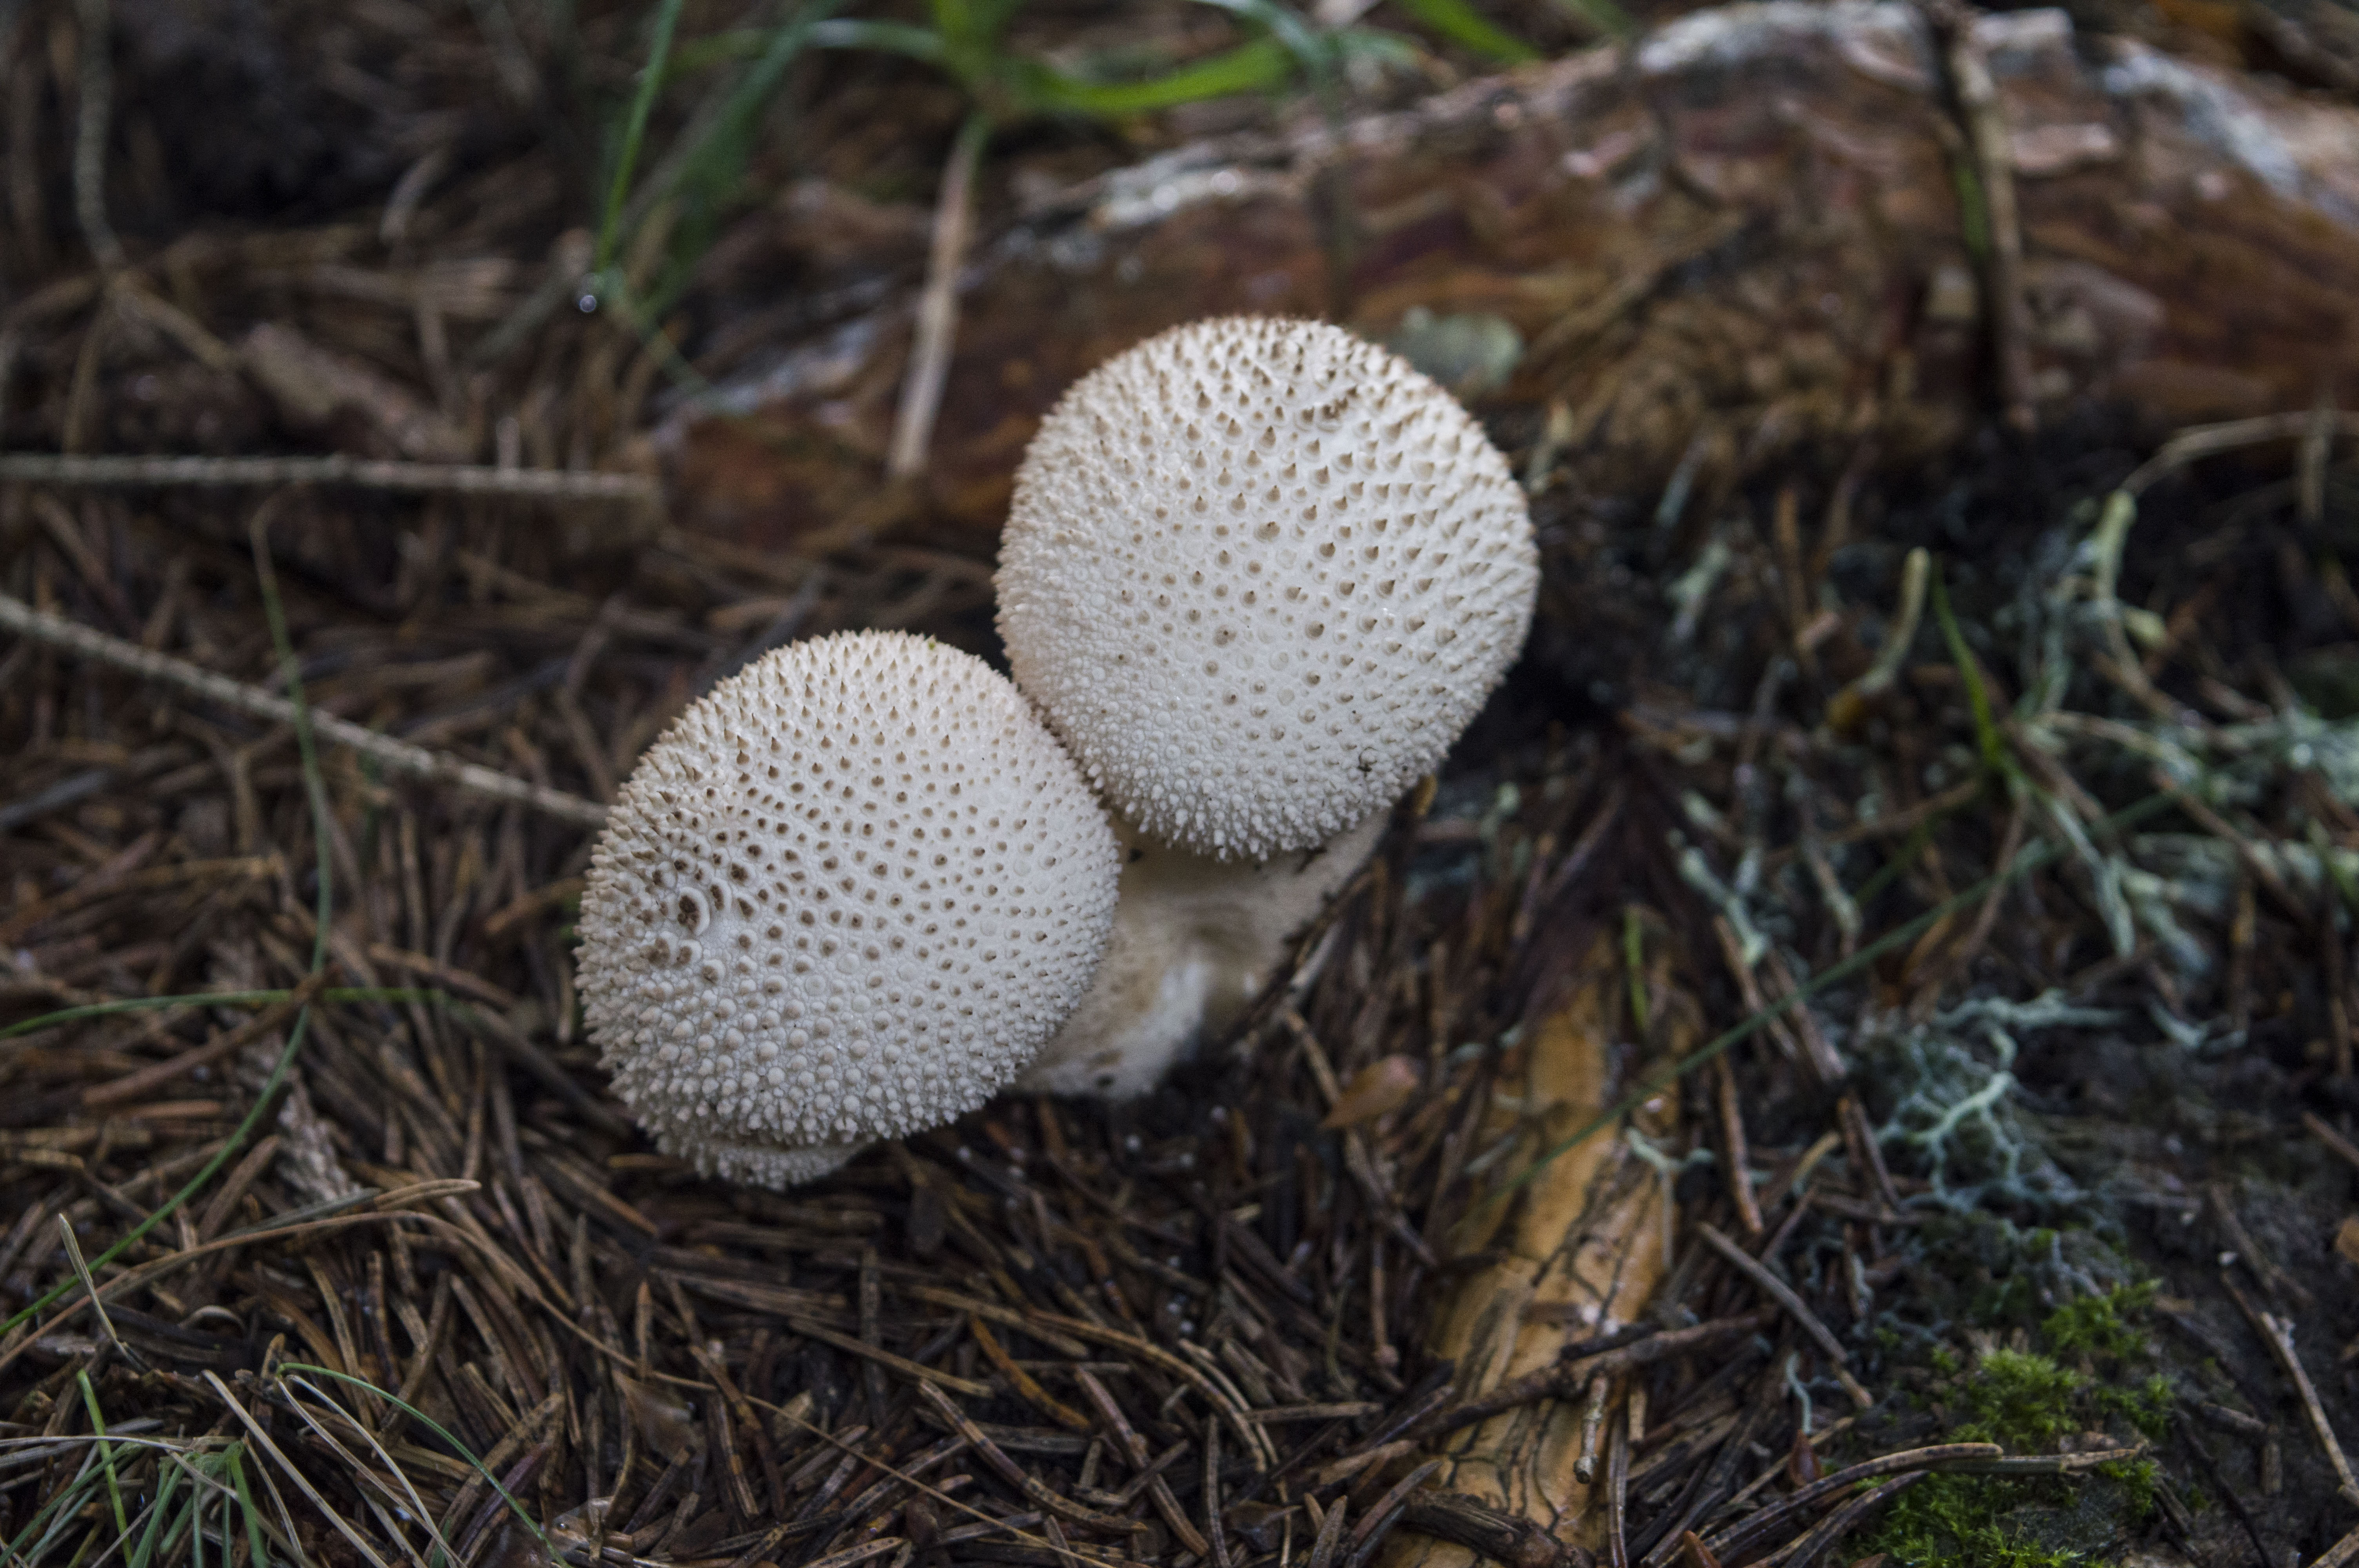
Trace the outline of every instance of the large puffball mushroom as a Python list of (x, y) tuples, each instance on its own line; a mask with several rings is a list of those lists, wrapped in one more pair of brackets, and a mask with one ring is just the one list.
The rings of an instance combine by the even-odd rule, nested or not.
[(1007, 681), (971, 655), (907, 634), (860, 632), (777, 649), (690, 707), (644, 757), (616, 799), (583, 891), (579, 974), (588, 1023), (622, 1096), (663, 1149), (711, 1173), (781, 1187), (825, 1173), (870, 1141), (938, 1126), (980, 1106), (1027, 1065), (1087, 989), (1109, 938), (1119, 863), (1114, 836), (1073, 762)]
[(1332, 325), (1231, 317), (1179, 327), (1124, 352), (1075, 384), (1047, 418), (1019, 468), (997, 576), (1000, 625), (1018, 687), (1038, 703), (1114, 810), (1148, 838), (1215, 859), (1255, 859), (1316, 847), (1388, 805), (1408, 783), (1435, 767), (1522, 647), (1533, 613), (1538, 567), (1527, 502), (1506, 460), (1451, 395), (1394, 354)]
[(1131, 844), (1112, 946), (1093, 988), (1024, 1078), (1023, 1087), (1119, 1097), (1144, 1092), (1208, 1025), (1217, 1028), (1261, 988), (1296, 935), (1348, 881), (1381, 836), (1383, 808), (1440, 761), (1521, 649), (1533, 614), (1539, 571), (1527, 502), (1506, 460), (1451, 395), (1391, 352), (1324, 323), (1233, 317), (1175, 329), (1117, 356), (1071, 387), (1038, 432), (1020, 467), (998, 568), (999, 622), (1018, 685), (1041, 708), (1119, 816)]

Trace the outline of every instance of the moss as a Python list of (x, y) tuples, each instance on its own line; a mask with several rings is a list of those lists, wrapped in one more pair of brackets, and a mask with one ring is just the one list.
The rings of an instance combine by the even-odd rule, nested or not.
[[(2149, 1346), (2137, 1324), (2154, 1292), (2135, 1284), (2078, 1300), (2047, 1315), (2030, 1339), (2037, 1348), (1988, 1348), (1968, 1367), (1954, 1351), (1938, 1346), (1927, 1359), (1936, 1380), (1929, 1390), (1932, 1404), (1948, 1417), (1940, 1442), (1991, 1442), (2016, 1454), (2056, 1453), (2061, 1439), (2095, 1429), (2112, 1433), (2126, 1447), (2136, 1436), (2158, 1437), (2167, 1422), (2173, 1390), (2159, 1373), (2133, 1380), (2136, 1364), (2148, 1358)], [(2104, 1465), (2087, 1476), (2028, 1478), (1950, 1474), (1930, 1476), (1897, 1498), (1863, 1547), (1889, 1553), (1896, 1564), (1956, 1564), (1962, 1568), (2051, 1568), (2089, 1560), (2153, 1509), (2158, 1471), (2151, 1460), (2138, 1459)]]
[(2041, 1325), (2041, 1333), (2059, 1356), (2085, 1353), (2130, 1360), (2143, 1356), (2146, 1348), (2145, 1335), (2130, 1322), (2153, 1302), (2158, 1287), (2150, 1281), (2098, 1294), (2078, 1298), (2050, 1314)]

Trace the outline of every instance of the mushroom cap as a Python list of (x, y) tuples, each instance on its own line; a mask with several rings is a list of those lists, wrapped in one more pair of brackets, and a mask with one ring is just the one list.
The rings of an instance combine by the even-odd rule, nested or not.
[(579, 970), (588, 1023), (622, 1096), (666, 1149), (714, 1172), (779, 1185), (824, 1172), (863, 1141), (939, 1126), (983, 1104), (1029, 1061), (1085, 991), (1108, 940), (1119, 868), (1114, 836), (1074, 764), (1006, 679), (971, 655), (903, 633), (856, 632), (777, 649), (690, 707), (641, 760), (614, 803), (583, 890)]
[(1539, 573), (1527, 504), (1506, 460), (1454, 398), (1396, 355), (1330, 324), (1231, 317), (1182, 326), (1130, 349), (1076, 383), (1044, 422), (1020, 466), (998, 568), (999, 623), (1016, 676), (1116, 810), (1148, 835), (1204, 855), (1256, 858), (1317, 845), (1390, 803), (1408, 783), (1436, 766), (1521, 648), (1532, 616)]

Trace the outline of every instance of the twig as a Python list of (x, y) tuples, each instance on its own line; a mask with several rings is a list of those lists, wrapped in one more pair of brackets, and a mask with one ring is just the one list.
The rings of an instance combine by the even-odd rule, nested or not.
[(1924, 1471), (1899, 1476), (1848, 1501), (1806, 1536), (1787, 1561), (1787, 1568), (1809, 1568), (1882, 1505), (1923, 1479)]
[[(244, 712), (281, 723), (297, 722), (297, 704), (269, 692), (36, 609), (10, 596), (0, 593), (0, 627), (115, 668), (169, 685)], [(607, 813), (597, 803), (387, 737), (346, 719), (315, 710), (310, 720), (321, 735), (363, 753), (388, 769), (487, 798), (522, 805), (580, 827), (603, 827)]]
[(2324, 519), (2325, 481), (2335, 423), (2335, 411), (2330, 388), (2321, 392), (2300, 440), (2298, 455), (2298, 516), (2305, 525), (2315, 526)]
[(78, 124), (72, 168), (76, 216), (94, 261), (103, 272), (112, 275), (125, 266), (125, 254), (104, 211), (105, 156), (111, 114), (111, 23), (109, 0), (77, 0)]
[(1468, 1549), (1513, 1568), (1564, 1568), (1571, 1557), (1567, 1549), (1536, 1521), (1494, 1508), (1471, 1496), (1450, 1491), (1424, 1491), (1409, 1497), (1399, 1521), (1403, 1526)]
[(659, 482), (637, 474), (359, 460), (342, 454), (317, 457), (82, 456), (0, 452), (0, 480), (97, 487), (177, 486), (209, 487), (255, 487), (305, 483), (344, 485), (362, 489), (538, 499), (628, 502), (651, 506), (661, 504)]
[(1727, 1054), (1715, 1058), (1717, 1109), (1721, 1122), (1727, 1167), (1726, 1179), (1741, 1221), (1749, 1236), (1759, 1237), (1765, 1230), (1763, 1217), (1754, 1191), (1747, 1138), (1734, 1074)]
[(1539, 1400), (1562, 1397), (1586, 1385), (1592, 1376), (1608, 1376), (1682, 1354), (1719, 1341), (1750, 1335), (1775, 1322), (1776, 1311), (1765, 1309), (1679, 1329), (1660, 1332), (1593, 1354), (1562, 1360), (1500, 1385), (1488, 1392), (1440, 1409), (1405, 1428), (1403, 1437), (1423, 1444), (1510, 1409)]
[(1635, 1390), (1614, 1421), (1608, 1449), (1606, 1491), (1606, 1527), (1608, 1568), (1630, 1568), (1627, 1535), (1627, 1498), (1631, 1453), (1635, 1442), (1634, 1422), (1643, 1415), (1643, 1393)]
[(974, 175), (992, 124), (980, 112), (971, 114), (959, 131), (941, 180), (932, 228), (928, 276), (918, 305), (912, 344), (889, 449), (887, 475), (895, 480), (912, 479), (924, 471), (930, 437), (941, 399), (957, 328), (957, 283), (973, 227)]
[(2329, 1150), (2359, 1171), (2359, 1147), (2314, 1112), (2305, 1111), (2301, 1119), (2305, 1129)]
[(1092, 1528), (1120, 1533), (1144, 1527), (1128, 1519), (1102, 1514), (1057, 1494), (1010, 1458), (952, 1400), (930, 1381), (919, 1383), (919, 1391), (986, 1463), (1037, 1506)]
[(2354, 1529), (2310, 1563), (2310, 1568), (2343, 1568), (2359, 1560), (2359, 1529)]
[(1952, 1444), (1901, 1452), (1868, 1460), (1822, 1478), (1773, 1502), (1706, 1540), (1705, 1546), (1716, 1556), (1725, 1559), (1747, 1555), (1764, 1542), (1778, 1526), (1828, 1498), (1845, 1495), (1863, 1481), (1923, 1470), (1944, 1469), (2002, 1458), (2002, 1449), (1995, 1444)]
[(2359, 438), (2359, 412), (2310, 410), (2283, 413), (2190, 427), (2173, 437), (2120, 483), (2119, 490), (2134, 497), (2158, 480), (2194, 460), (2250, 446), (2283, 439), (2331, 439), (2334, 436)]
[(2313, 1385), (2294, 1350), (2290, 1324), (2257, 1308), (2223, 1271), (2221, 1281), (2292, 1382), (2322, 1451), (2338, 1477), (2338, 1490), (2346, 1500), (2359, 1505), (2359, 1479), (2333, 1431)]
[(1777, 1303), (1832, 1359), (1848, 1393), (1863, 1410), (1874, 1402), (1847, 1372), (1848, 1351), (1792, 1289), (1714, 1226), (1707, 1222), (1698, 1227), (1707, 1244)]
[(1375, 1554), (1413, 1496), (1446, 1461), (1437, 1458), (1428, 1460), (1399, 1479), (1375, 1503), (1364, 1519), (1353, 1530), (1345, 1561), (1348, 1568), (1362, 1568)]

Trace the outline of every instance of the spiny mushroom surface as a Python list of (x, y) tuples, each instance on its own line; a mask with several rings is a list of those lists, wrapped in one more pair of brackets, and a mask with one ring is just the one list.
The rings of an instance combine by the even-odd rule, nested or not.
[(907, 634), (860, 632), (777, 649), (692, 705), (643, 757), (615, 802), (584, 888), (579, 972), (588, 1023), (621, 1094), (663, 1148), (712, 1173), (781, 1186), (822, 1174), (869, 1141), (938, 1126), (981, 1105), (1028, 1063), (1085, 991), (1108, 940), (1119, 864), (1112, 830), (1072, 762), (1006, 680), (970, 655)]
[(999, 622), (1019, 687), (1038, 703), (1115, 810), (1150, 837), (1201, 854), (1256, 859), (1318, 845), (1379, 809), (1440, 761), (1520, 649), (1532, 616), (1538, 568), (1527, 503), (1505, 460), (1451, 395), (1395, 355), (1332, 325), (1229, 317), (1175, 329), (1117, 356), (1074, 385), (1045, 421), (1020, 467), (998, 570)]

